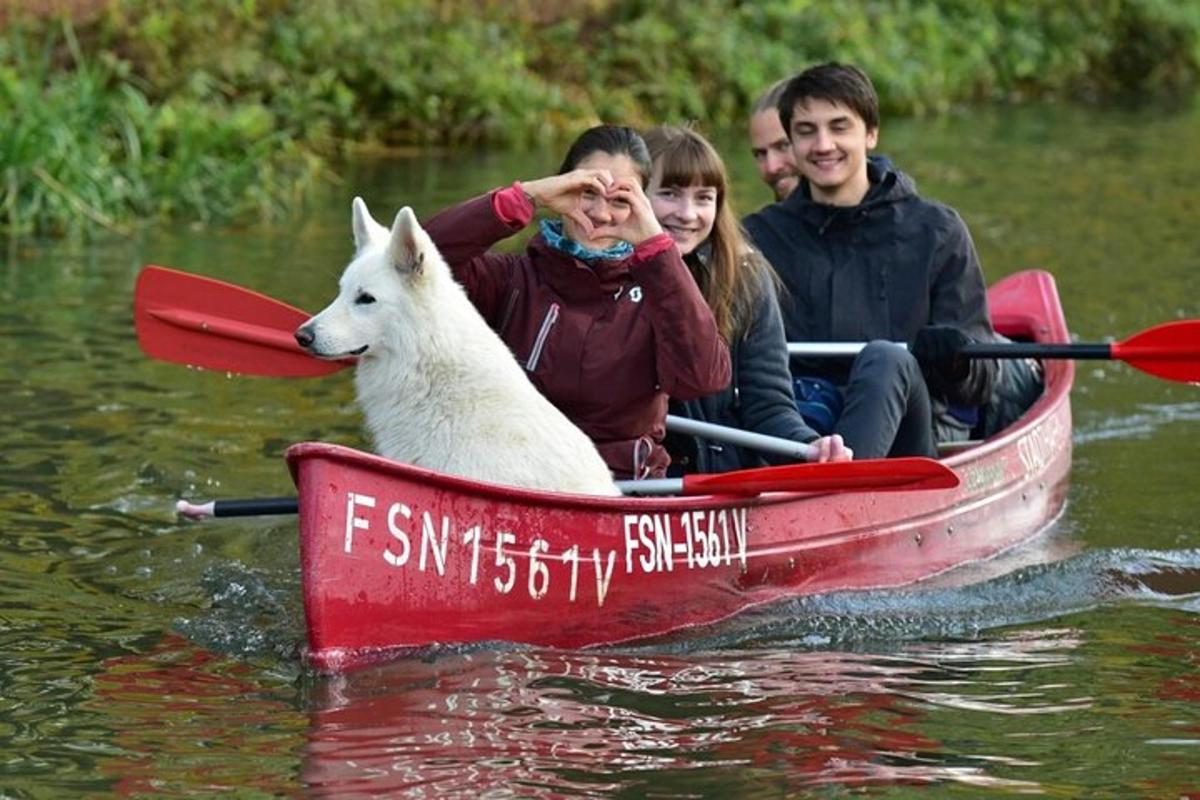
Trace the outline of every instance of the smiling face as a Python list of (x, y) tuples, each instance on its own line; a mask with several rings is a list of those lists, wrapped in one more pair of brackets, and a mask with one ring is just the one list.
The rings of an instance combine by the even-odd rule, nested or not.
[(681, 254), (686, 256), (706, 241), (712, 232), (717, 213), (720, 195), (717, 187), (695, 184), (684, 186), (662, 183), (662, 164), (655, 164), (648, 190), (650, 202), (656, 218), (665, 231), (675, 242)]
[[(625, 221), (632, 211), (627, 201), (586, 190), (580, 194), (580, 210), (595, 227), (616, 225)], [(578, 169), (596, 169), (607, 170), (615, 182), (626, 178), (640, 184), (642, 180), (642, 174), (632, 159), (625, 155), (613, 155), (603, 151), (596, 151), (583, 158), (574, 167)], [(570, 218), (563, 216), (564, 233), (567, 237), (591, 249), (602, 250), (617, 244), (619, 240), (612, 237), (592, 237)]]
[(843, 206), (858, 205), (870, 187), (867, 172), (867, 153), (877, 145), (878, 128), (868, 129), (860, 116), (845, 105), (811, 97), (795, 103), (790, 130), (793, 153), (800, 172), (809, 183), (813, 200), (820, 203)]
[(761, 178), (772, 190), (777, 200), (785, 199), (799, 184), (799, 174), (792, 148), (777, 112), (773, 107), (751, 115), (749, 122), (749, 136), (752, 154)]

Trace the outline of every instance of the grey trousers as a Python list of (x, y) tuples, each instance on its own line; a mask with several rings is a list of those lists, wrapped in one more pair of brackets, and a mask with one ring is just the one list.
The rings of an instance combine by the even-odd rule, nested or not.
[(932, 427), (931, 403), (928, 390), (917, 361), (907, 350), (885, 341), (875, 341), (867, 344), (854, 360), (844, 391), (845, 405), (834, 429), (853, 451), (855, 459), (895, 456), (936, 456), (936, 449)]

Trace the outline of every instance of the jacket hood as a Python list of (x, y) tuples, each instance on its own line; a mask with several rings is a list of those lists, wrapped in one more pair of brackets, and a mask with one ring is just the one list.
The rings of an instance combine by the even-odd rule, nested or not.
[(886, 156), (868, 156), (867, 170), (870, 186), (862, 201), (857, 206), (836, 206), (819, 203), (812, 200), (808, 181), (803, 181), (782, 204), (789, 212), (800, 216), (823, 233), (832, 227), (847, 224), (866, 216), (876, 209), (909, 199), (917, 196), (916, 184), (912, 178), (896, 168)]

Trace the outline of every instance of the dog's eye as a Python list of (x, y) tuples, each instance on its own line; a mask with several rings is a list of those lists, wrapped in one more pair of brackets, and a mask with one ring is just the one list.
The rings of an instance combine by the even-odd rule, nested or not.
[(354, 301), (356, 305), (363, 305), (370, 304), (375, 302), (375, 297), (367, 292), (359, 292)]

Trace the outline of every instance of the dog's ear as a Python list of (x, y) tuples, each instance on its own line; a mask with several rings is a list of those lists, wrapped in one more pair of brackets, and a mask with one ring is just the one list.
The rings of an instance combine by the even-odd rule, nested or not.
[(419, 224), (414, 213), (410, 207), (405, 206), (398, 213), (393, 224), (389, 250), (393, 264), (399, 272), (420, 275), (424, 272), (425, 252), (429, 242), (428, 236)]
[(360, 252), (382, 232), (387, 232), (371, 215), (363, 199), (356, 196), (352, 203), (352, 226), (356, 253)]

